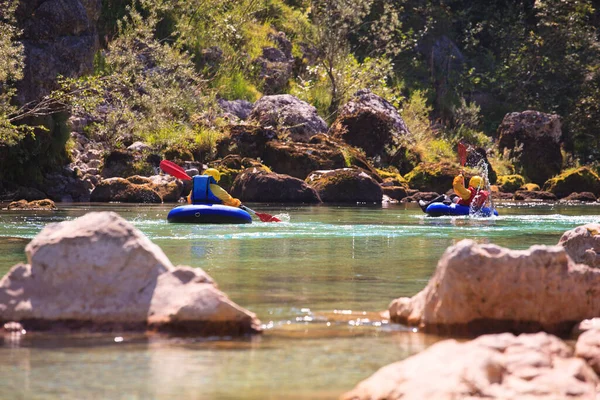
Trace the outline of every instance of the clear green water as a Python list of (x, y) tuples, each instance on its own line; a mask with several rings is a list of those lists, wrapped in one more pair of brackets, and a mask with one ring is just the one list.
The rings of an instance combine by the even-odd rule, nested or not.
[(335, 398), (382, 366), (421, 351), (440, 338), (411, 331), (401, 326), (386, 324), (378, 314), (396, 297), (413, 295), (425, 286), (440, 256), (448, 246), (466, 237), (520, 250), (534, 244), (555, 244), (564, 231), (585, 223), (600, 222), (600, 206), (529, 205), (505, 203), (498, 208), (502, 216), (494, 219), (452, 218), (426, 218), (415, 205), (393, 205), (386, 207), (333, 206), (269, 207), (250, 205), (259, 211), (275, 214), (290, 221), (278, 224), (265, 223), (237, 226), (203, 226), (166, 224), (165, 219), (170, 206), (122, 205), (66, 206), (54, 213), (0, 211), (0, 273), (4, 274), (14, 264), (25, 260), (24, 247), (47, 223), (72, 219), (91, 210), (114, 210), (130, 221), (162, 248), (174, 263), (204, 268), (234, 301), (258, 314), (265, 327), (264, 335), (239, 339), (224, 338), (186, 339), (122, 334), (123, 342), (115, 342), (114, 335), (54, 336), (28, 333), (18, 342), (6, 337), (0, 340), (0, 398), (35, 399), (124, 399)]

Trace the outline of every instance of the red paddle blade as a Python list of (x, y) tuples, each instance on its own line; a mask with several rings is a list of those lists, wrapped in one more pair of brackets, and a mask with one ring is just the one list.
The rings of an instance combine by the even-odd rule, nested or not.
[(159, 165), (161, 169), (165, 172), (177, 178), (184, 180), (191, 180), (191, 177), (187, 174), (183, 168), (172, 162), (167, 160), (162, 160)]
[(461, 142), (459, 142), (457, 148), (458, 146), (458, 153), (460, 161), (461, 166), (464, 166), (466, 162), (467, 158), (467, 147)]
[(282, 221), (278, 218), (269, 214), (263, 213), (257, 213), (256, 211), (255, 215), (263, 222), (280, 222)]

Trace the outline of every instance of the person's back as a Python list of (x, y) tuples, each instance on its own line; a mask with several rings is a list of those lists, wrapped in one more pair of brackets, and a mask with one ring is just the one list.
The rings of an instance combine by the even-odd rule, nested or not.
[(479, 176), (474, 176), (470, 179), (468, 189), (464, 185), (464, 178), (462, 174), (460, 174), (453, 179), (453, 188), (456, 194), (458, 194), (460, 198), (458, 202), (459, 205), (469, 206), (473, 205), (474, 207), (479, 208), (483, 206), (487, 200), (489, 193), (483, 189), (483, 179)]
[(220, 179), (220, 174), (218, 170), (211, 168), (209, 168), (201, 175), (193, 177), (193, 185), (192, 190), (188, 199), (188, 203), (197, 204), (223, 204), (234, 207), (238, 207), (241, 205), (241, 201), (233, 197), (217, 184)]

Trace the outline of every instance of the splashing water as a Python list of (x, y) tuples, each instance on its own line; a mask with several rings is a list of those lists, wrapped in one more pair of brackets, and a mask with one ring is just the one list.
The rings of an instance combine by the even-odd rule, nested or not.
[(290, 215), (287, 213), (282, 213), (274, 215), (277, 218), (282, 222), (290, 222)]
[[(490, 217), (494, 217), (495, 207), (491, 187), (488, 176), (489, 166), (482, 157), (476, 164), (475, 168), (478, 172), (476, 173), (483, 178), (483, 187), (477, 187), (477, 193), (478, 195), (480, 190), (484, 190), (488, 192), (488, 197), (485, 203), (489, 203)], [(487, 205), (483, 204), (480, 208), (475, 208), (474, 204), (471, 202), (469, 215), (476, 215), (481, 214), (481, 209)]]

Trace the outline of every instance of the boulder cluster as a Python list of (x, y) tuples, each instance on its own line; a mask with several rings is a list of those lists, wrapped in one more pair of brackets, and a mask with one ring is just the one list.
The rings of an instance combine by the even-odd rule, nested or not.
[[(215, 144), (214, 153), (208, 158), (179, 147), (159, 151), (142, 142), (127, 143), (129, 147), (115, 149), (109, 144), (91, 140), (83, 134), (90, 122), (83, 116), (73, 116), (68, 120), (74, 145), (70, 148), (72, 163), (62, 170), (46, 174), (42, 183), (35, 187), (0, 187), (0, 201), (49, 199), (56, 202), (124, 202), (147, 203), (175, 202), (188, 194), (190, 187), (163, 175), (158, 167), (163, 157), (176, 162), (194, 174), (208, 167), (219, 169), (223, 178), (219, 184), (243, 201), (314, 203), (318, 202), (353, 203), (409, 202), (434, 198), (451, 191), (453, 178), (465, 168), (452, 159), (434, 163), (421, 161), (417, 153), (410, 150), (416, 141), (397, 109), (383, 98), (366, 89), (359, 91), (343, 106), (330, 126), (319, 116), (315, 107), (289, 94), (265, 95), (254, 104), (247, 101), (218, 101), (223, 117), (229, 121)], [(469, 147), (465, 166), (478, 168), (485, 162), (493, 196), (500, 200), (596, 202), (600, 194), (600, 177), (591, 167), (582, 167), (561, 172), (562, 165), (560, 120), (557, 116), (533, 111), (507, 114), (499, 128), (499, 146), (514, 161), (521, 174), (499, 175), (488, 160), (485, 148)], [(284, 36), (272, 39), (280, 48), (270, 48), (258, 64), (265, 68), (279, 68), (285, 71), (289, 56)], [(467, 175), (478, 173), (478, 169), (467, 169)], [(278, 79), (276, 74), (264, 79)]]
[[(399, 298), (391, 302), (388, 312), (392, 321), (416, 327), (422, 331), (456, 335), (482, 335), (471, 341), (444, 340), (408, 359), (385, 366), (344, 395), (341, 399), (441, 399), (464, 398), (521, 399), (596, 399), (600, 377), (600, 304), (597, 293), (600, 280), (600, 224), (587, 224), (565, 232), (556, 246), (536, 245), (527, 250), (516, 251), (489, 244), (479, 244), (470, 240), (464, 240), (448, 248), (438, 263), (436, 271), (426, 287), (412, 298)], [(580, 335), (574, 348), (553, 334), (565, 337)]]

